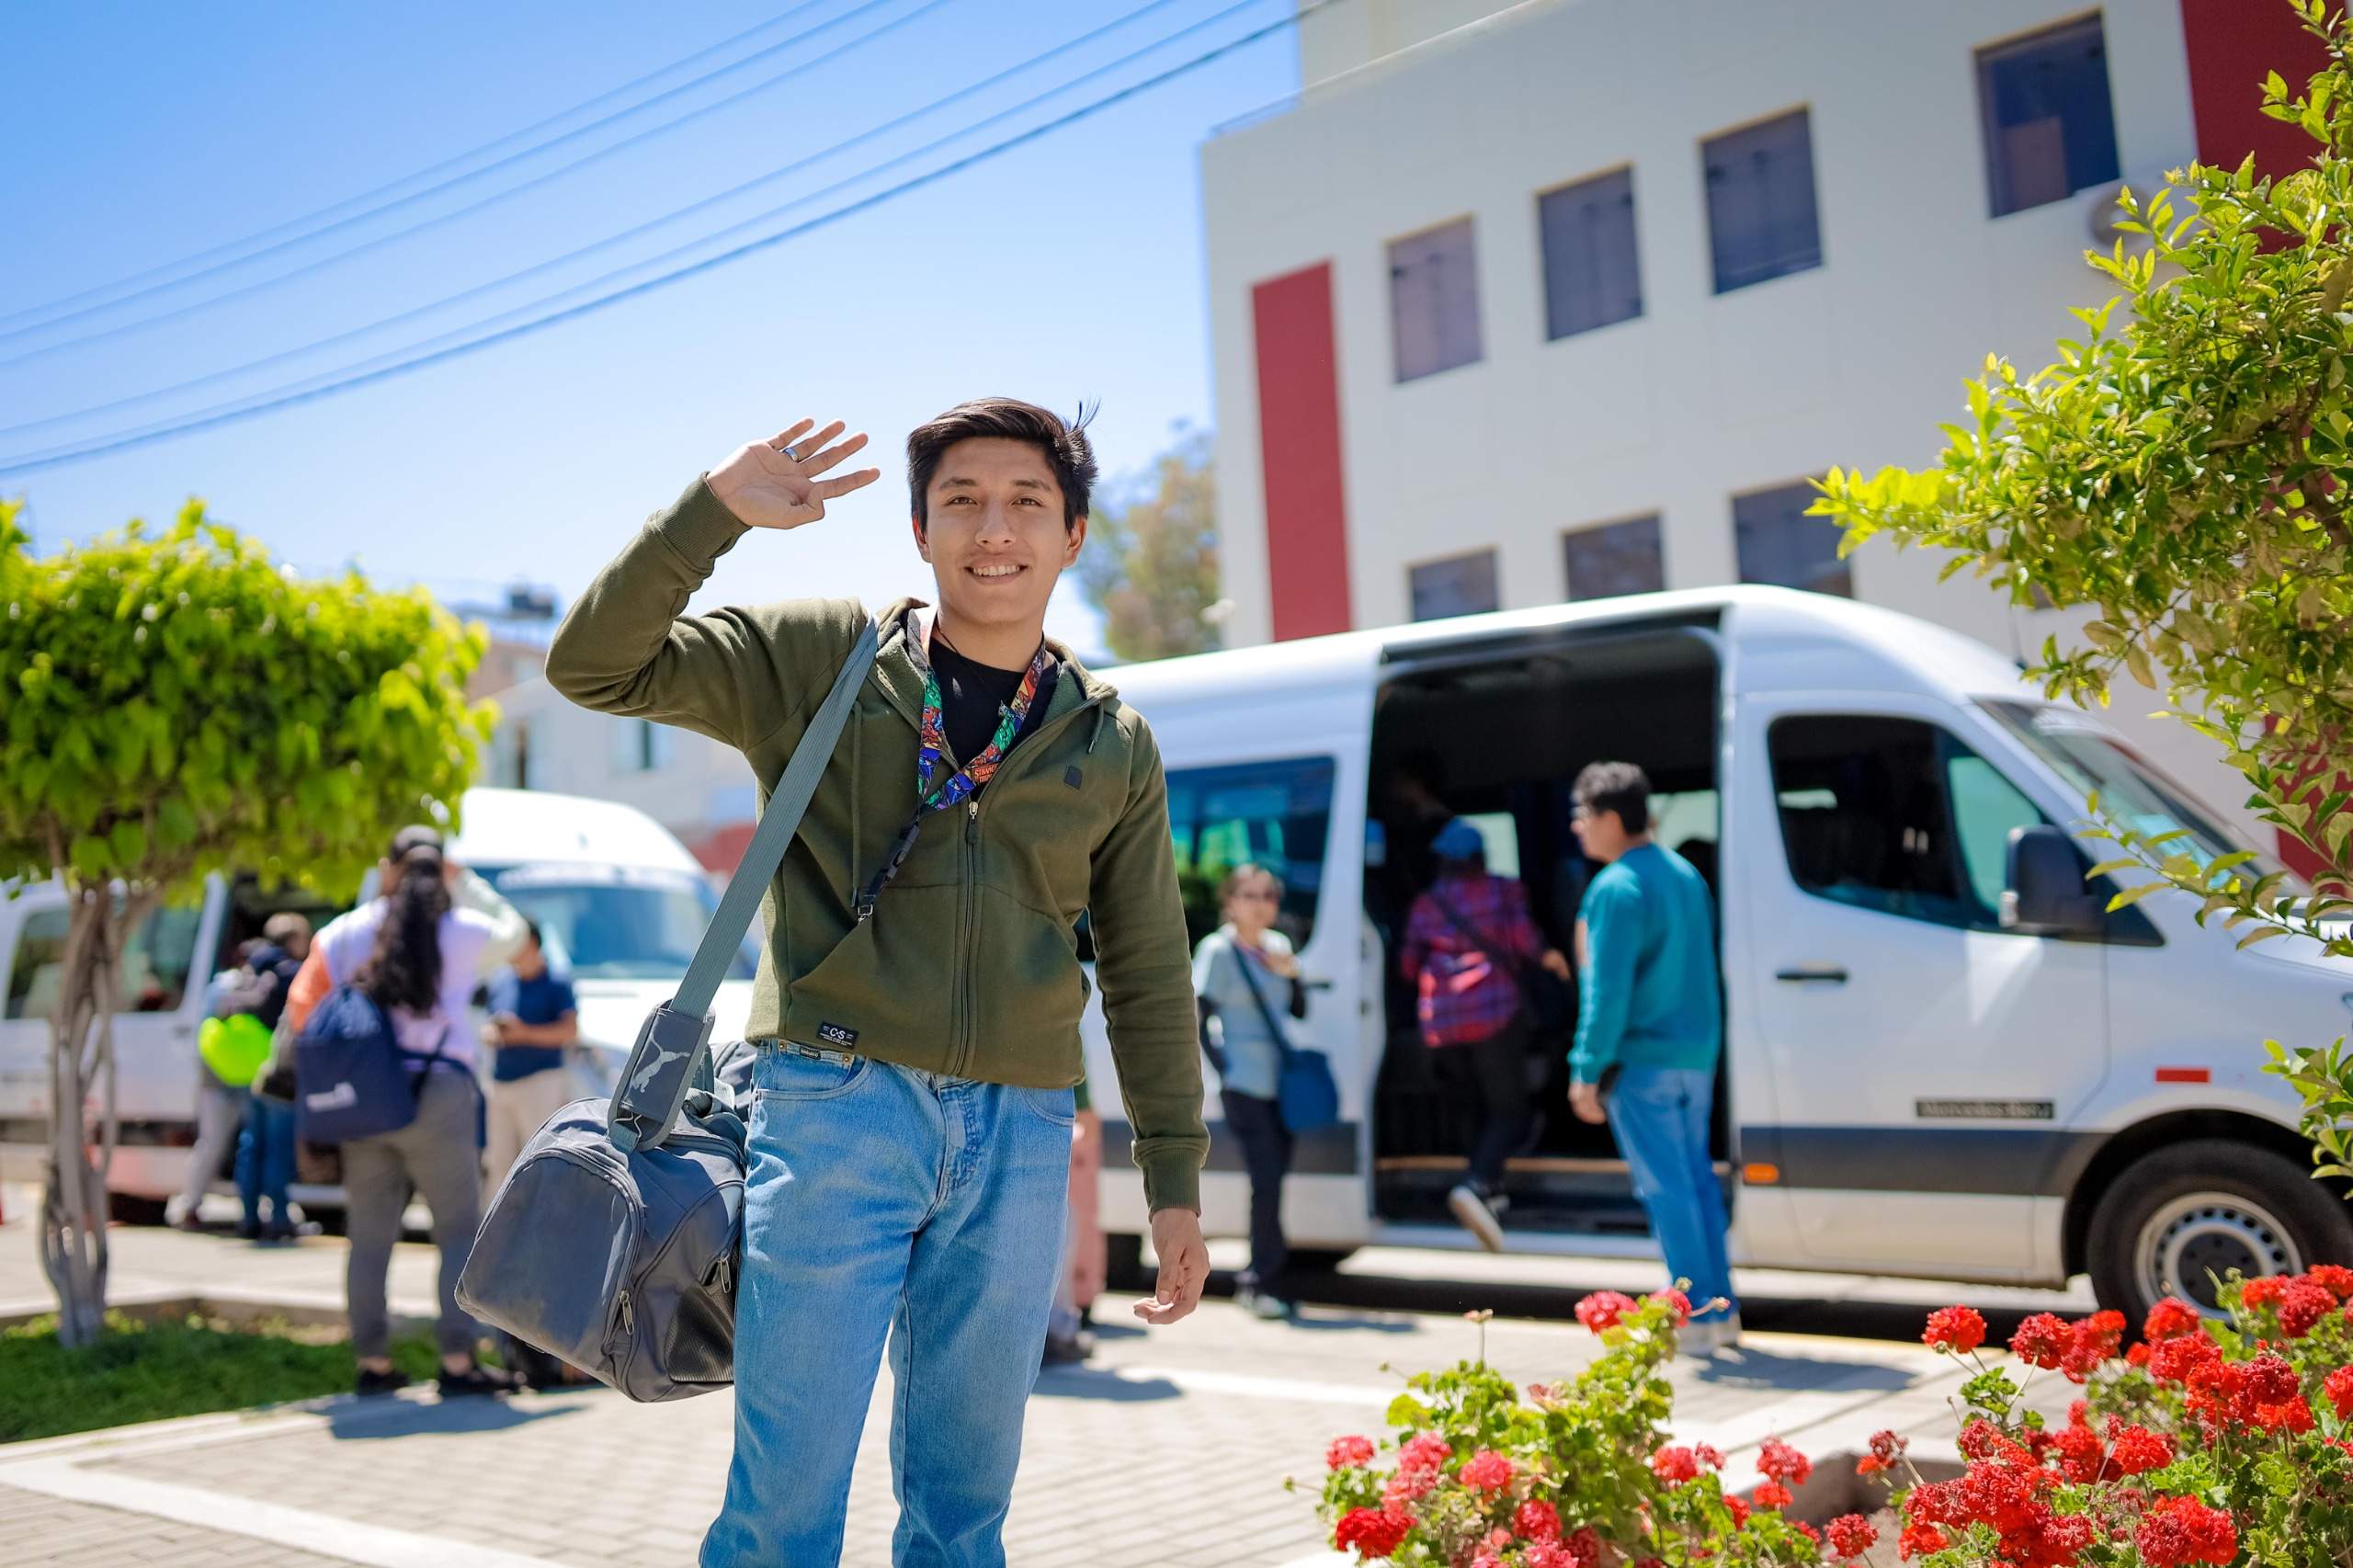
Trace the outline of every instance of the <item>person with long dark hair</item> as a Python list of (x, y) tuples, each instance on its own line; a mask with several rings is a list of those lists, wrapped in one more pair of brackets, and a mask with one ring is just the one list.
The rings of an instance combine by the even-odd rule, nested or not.
[(523, 918), (487, 882), (446, 858), (438, 831), (420, 826), (402, 829), (380, 869), (381, 894), (320, 930), (288, 1005), (297, 1032), (327, 993), (339, 983), (355, 983), (384, 1009), (409, 1063), (417, 1097), (415, 1119), (392, 1132), (347, 1142), (341, 1146), (350, 1245), (347, 1286), (360, 1393), (391, 1392), (409, 1381), (391, 1364), (387, 1287), (390, 1260), (411, 1186), (426, 1199), (439, 1253), (439, 1387), (444, 1395), (502, 1392), (517, 1385), (507, 1374), (481, 1366), (474, 1358), (479, 1328), (459, 1307), (454, 1293), (480, 1221), (482, 1094), (475, 1074), (476, 1040), (465, 1019), (472, 991), (519, 947), (528, 930)]

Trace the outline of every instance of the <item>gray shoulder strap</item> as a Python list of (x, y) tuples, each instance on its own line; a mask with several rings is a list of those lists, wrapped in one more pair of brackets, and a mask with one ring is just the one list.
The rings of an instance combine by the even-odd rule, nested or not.
[(829, 763), (859, 687), (875, 658), (879, 638), (877, 627), (869, 620), (771, 793), (754, 835), (706, 930), (672, 1005), (675, 1010), (696, 1017), (707, 1013), (813, 795), (816, 785)]

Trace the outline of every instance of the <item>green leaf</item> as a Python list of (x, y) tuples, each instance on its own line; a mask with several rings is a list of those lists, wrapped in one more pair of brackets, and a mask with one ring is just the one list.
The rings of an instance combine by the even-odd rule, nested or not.
[(2235, 948), (2244, 949), (2263, 941), (2290, 934), (2285, 928), (2278, 926), (2261, 926), (2250, 931), (2240, 939)]
[(2113, 912), (2135, 903), (2155, 892), (2169, 888), (2174, 885), (2163, 880), (2137, 884), (2122, 890), (2111, 897), (2106, 907), (2109, 912)]

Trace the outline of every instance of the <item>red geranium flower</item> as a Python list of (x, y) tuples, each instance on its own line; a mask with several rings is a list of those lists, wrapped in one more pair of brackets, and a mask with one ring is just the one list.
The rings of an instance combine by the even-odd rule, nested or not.
[(2073, 1332), (2068, 1324), (2055, 1314), (2042, 1312), (2031, 1315), (2023, 1322), (2010, 1342), (2010, 1349), (2021, 1359), (2040, 1369), (2058, 1369), (2074, 1340)]
[(1849, 1514), (1832, 1520), (1824, 1531), (1832, 1551), (1842, 1558), (1857, 1557), (1875, 1545), (1878, 1540), (1878, 1529), (1860, 1515)]
[(2152, 1354), (2150, 1346), (2144, 1341), (2133, 1345), (2126, 1351), (2125, 1359), (2131, 1365), (2137, 1368), (2145, 1368), (2151, 1360)]
[(1495, 1451), (1483, 1449), (1463, 1464), (1458, 1473), (1461, 1481), (1466, 1485), (1483, 1491), (1498, 1491), (1510, 1484), (1515, 1471), (1510, 1458)]
[[(1596, 1531), (1590, 1527), (1583, 1527), (1561, 1544), (1567, 1561), (1562, 1568), (1595, 1568), (1601, 1557), (1601, 1545)], [(1548, 1568), (1545, 1564), (1537, 1563), (1531, 1555), (1529, 1568)]]
[(1722, 1500), (1733, 1519), (1735, 1530), (1745, 1525), (1750, 1516), (1750, 1506), (1746, 1501), (1735, 1494), (1726, 1494)]
[(1649, 1463), (1658, 1480), (1671, 1486), (1679, 1485), (1696, 1479), (1699, 1470), (1697, 1460), (1689, 1449), (1680, 1447), (1666, 1447), (1655, 1451)]
[(1672, 1308), (1674, 1325), (1678, 1328), (1685, 1326), (1691, 1317), (1692, 1304), (1681, 1290), (1670, 1288), (1644, 1297), (1644, 1305), (1664, 1302)]
[(2324, 1264), (2316, 1266), (2308, 1271), (2307, 1278), (2327, 1289), (2339, 1301), (2353, 1299), (2353, 1269), (2342, 1266)]
[(2130, 1476), (2165, 1468), (2174, 1462), (2175, 1453), (2170, 1438), (2134, 1424), (2113, 1431), (2112, 1460), (2120, 1474)]
[(1336, 1438), (1327, 1448), (1327, 1467), (1334, 1471), (1365, 1465), (1374, 1457), (1375, 1448), (1369, 1438), (1359, 1436), (1347, 1436)]
[(1933, 1524), (1916, 1523), (1906, 1526), (1899, 1537), (1899, 1555), (1904, 1561), (1947, 1549), (1949, 1542), (1945, 1534)]
[(1726, 1463), (1725, 1457), (1711, 1445), (1703, 1443), (1693, 1446), (1694, 1460), (1700, 1465), (1712, 1471), (1721, 1471)]
[(2353, 1416), (2353, 1366), (2344, 1366), (2329, 1373), (2323, 1384), (2323, 1392), (2330, 1402), (2340, 1420)]
[(1452, 1457), (1452, 1449), (1446, 1438), (1435, 1433), (1424, 1432), (1408, 1440), (1401, 1449), (1399, 1462), (1400, 1470), (1404, 1471), (1434, 1470), (1443, 1465)]
[(2301, 1381), (2296, 1369), (2277, 1352), (2267, 1351), (2243, 1365), (2248, 1397), (2258, 1404), (2278, 1404), (2298, 1400), (2301, 1391)]
[(2182, 1568), (2192, 1563), (2228, 1564), (2236, 1555), (2237, 1542), (2232, 1516), (2185, 1495), (2162, 1498), (2144, 1515), (2135, 1536), (2135, 1544), (2149, 1568)]
[(2327, 1287), (2308, 1278), (2299, 1278), (2289, 1282), (2282, 1295), (2279, 1309), (2282, 1331), (2291, 1339), (2303, 1337), (2336, 1307), (2336, 1299)]
[(1813, 1463), (1808, 1458), (1787, 1443), (1778, 1438), (1768, 1438), (1761, 1448), (1757, 1466), (1758, 1471), (1773, 1481), (1790, 1486), (1805, 1484), (1813, 1473)]
[(1966, 1306), (1957, 1305), (1939, 1310), (1930, 1315), (1923, 1340), (1927, 1345), (1962, 1354), (1973, 1351), (1984, 1343), (1986, 1332), (1985, 1321), (1975, 1310)]
[(2143, 1338), (2153, 1342), (2162, 1341), (2201, 1331), (2204, 1322), (2196, 1309), (2177, 1298), (2168, 1296), (2157, 1302), (2149, 1312), (2143, 1325)]
[(1780, 1509), (1788, 1507), (1793, 1500), (1792, 1494), (1785, 1487), (1777, 1483), (1768, 1482), (1756, 1488), (1752, 1494), (1755, 1506), (1761, 1508)]
[(1552, 1503), (1536, 1499), (1531, 1499), (1521, 1504), (1513, 1516), (1512, 1528), (1519, 1537), (1531, 1541), (1549, 1541), (1558, 1540), (1562, 1525), (1557, 1510)]
[(1635, 1310), (1635, 1302), (1629, 1297), (1613, 1290), (1592, 1293), (1581, 1301), (1574, 1311), (1578, 1322), (1593, 1333), (1599, 1334), (1616, 1326), (1626, 1314)]
[(1414, 1526), (1412, 1518), (1400, 1510), (1357, 1508), (1344, 1516), (1336, 1528), (1334, 1541), (1336, 1548), (1356, 1550), (1362, 1559), (1388, 1558), (1400, 1547)]
[(1421, 1500), (1437, 1488), (1442, 1478), (1441, 1471), (1434, 1468), (1401, 1469), (1392, 1476), (1383, 1492), (1383, 1506), (1401, 1509), (1404, 1505)]
[(2288, 1282), (2286, 1277), (2269, 1276), (2245, 1281), (2242, 1289), (2241, 1302), (2244, 1308), (2251, 1311), (2263, 1306), (2277, 1304), (2284, 1295)]

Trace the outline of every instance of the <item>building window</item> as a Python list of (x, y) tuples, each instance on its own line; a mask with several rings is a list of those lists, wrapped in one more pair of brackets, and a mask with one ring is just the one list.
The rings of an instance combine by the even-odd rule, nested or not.
[(2120, 166), (2101, 19), (2095, 15), (1976, 53), (1981, 117), (1985, 142), (1991, 212), (1995, 217), (2063, 199), (2075, 192), (2118, 178)]
[(1415, 565), (1409, 569), (1413, 619), (1420, 621), (1492, 611), (1499, 608), (1496, 552), (1489, 550)]
[(1808, 111), (1801, 109), (1763, 123), (1724, 133), (1702, 144), (1716, 292), (1722, 293), (1823, 265)]
[(1482, 359), (1472, 221), (1467, 218), (1389, 244), (1396, 381), (1402, 382)]
[(643, 720), (624, 720), (618, 722), (614, 733), (614, 771), (623, 774), (654, 773), (667, 766), (675, 756), (675, 739), (668, 727)]
[(1665, 586), (1659, 517), (1653, 515), (1579, 528), (1565, 534), (1563, 542), (1568, 598), (1586, 600), (1660, 590)]
[(1852, 597), (1851, 572), (1837, 551), (1843, 530), (1830, 518), (1805, 515), (1819, 493), (1809, 483), (1802, 483), (1736, 496), (1733, 501), (1736, 553), (1741, 581)]
[(1543, 251), (1549, 339), (1557, 339), (1642, 315), (1643, 304), (1638, 266), (1631, 170), (1627, 169), (1581, 181), (1539, 197), (1539, 216)]

